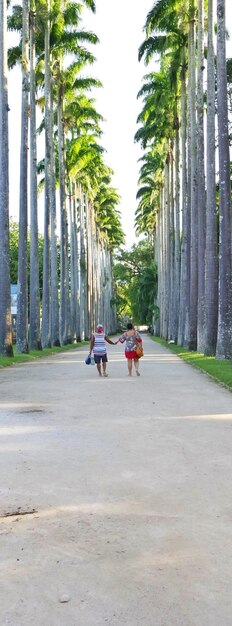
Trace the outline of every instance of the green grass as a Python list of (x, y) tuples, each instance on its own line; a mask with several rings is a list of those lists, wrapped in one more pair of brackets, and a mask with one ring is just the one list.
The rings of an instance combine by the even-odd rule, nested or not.
[(152, 337), (152, 339), (170, 350), (176, 354), (186, 362), (208, 374), (216, 381), (222, 384), (228, 388), (228, 389), (232, 390), (232, 362), (229, 360), (219, 360), (214, 357), (205, 356), (202, 354), (192, 351), (186, 349), (175, 344), (170, 344), (166, 341), (160, 338)]
[(4, 367), (11, 366), (18, 364), (32, 361), (36, 359), (41, 358), (45, 356), (51, 356), (52, 354), (56, 354), (60, 352), (64, 352), (69, 350), (73, 350), (79, 347), (89, 345), (89, 342), (85, 341), (73, 344), (68, 344), (64, 346), (48, 348), (41, 350), (33, 350), (27, 354), (16, 354), (12, 357), (6, 357), (0, 356), (0, 367)]

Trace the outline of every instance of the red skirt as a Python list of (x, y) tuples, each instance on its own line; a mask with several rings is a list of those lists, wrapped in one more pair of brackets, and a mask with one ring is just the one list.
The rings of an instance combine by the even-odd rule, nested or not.
[(131, 359), (131, 360), (135, 359), (138, 360), (138, 358), (137, 354), (135, 350), (131, 351), (125, 351), (125, 355), (127, 359)]

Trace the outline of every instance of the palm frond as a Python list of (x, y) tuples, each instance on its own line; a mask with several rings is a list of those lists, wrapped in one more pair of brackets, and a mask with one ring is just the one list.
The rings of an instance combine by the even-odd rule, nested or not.
[(67, 25), (71, 25), (76, 26), (80, 21), (82, 9), (82, 5), (75, 2), (71, 3), (68, 3), (68, 4), (64, 6), (63, 15), (64, 23), (67, 27)]
[(92, 87), (96, 88), (97, 87), (102, 87), (102, 83), (97, 79), (88, 77), (83, 78), (80, 77), (76, 79), (73, 84), (73, 89), (84, 90), (88, 90), (92, 88)]
[(149, 35), (151, 31), (160, 26), (160, 22), (164, 20), (167, 15), (168, 17), (171, 10), (172, 12), (175, 4), (176, 4), (175, 0), (157, 0), (151, 10), (148, 12), (146, 20), (144, 29), (147, 33)]
[(145, 62), (147, 66), (149, 62), (155, 53), (162, 53), (166, 45), (167, 39), (167, 35), (165, 34), (161, 34), (163, 35), (152, 36), (148, 37), (141, 45), (139, 48), (138, 59), (141, 60), (144, 55), (145, 57)]
[(11, 15), (8, 15), (7, 20), (7, 26), (8, 30), (19, 32), (23, 31), (22, 30), (22, 6), (18, 5), (14, 5), (12, 8), (12, 12)]
[(13, 69), (17, 63), (21, 63), (22, 53), (22, 47), (20, 43), (18, 46), (15, 46), (8, 49), (8, 65), (10, 69)]
[(96, 11), (96, 5), (95, 0), (84, 0), (84, 4), (85, 4), (87, 8), (91, 9), (91, 10), (94, 14)]

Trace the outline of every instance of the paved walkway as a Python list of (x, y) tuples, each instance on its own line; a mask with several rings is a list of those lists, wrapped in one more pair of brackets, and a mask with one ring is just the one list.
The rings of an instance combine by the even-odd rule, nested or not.
[(99, 378), (94, 367), (83, 364), (88, 350), (80, 349), (0, 372), (0, 626), (106, 626), (232, 626), (232, 394), (184, 363), (167, 350), (145, 338), (145, 356), (141, 361), (141, 378), (128, 378), (122, 346), (109, 347), (109, 379)]

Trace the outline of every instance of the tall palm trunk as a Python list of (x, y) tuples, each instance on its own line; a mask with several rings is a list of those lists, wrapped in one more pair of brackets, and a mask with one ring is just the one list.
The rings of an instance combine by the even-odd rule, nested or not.
[(206, 231), (206, 213), (205, 182), (205, 169), (204, 146), (204, 96), (203, 83), (204, 61), (204, 17), (203, 0), (198, 0), (198, 58), (197, 81), (197, 199), (198, 221), (198, 297), (197, 320), (197, 348), (199, 352), (204, 352), (205, 342), (205, 253)]
[(190, 305), (191, 307), (190, 298), (191, 266), (191, 235), (192, 237), (191, 228), (191, 217), (192, 195), (192, 178), (191, 143), (191, 117), (190, 113), (191, 107), (191, 91), (188, 87), (187, 100), (188, 101), (187, 108), (187, 163), (186, 202), (186, 245), (187, 249), (186, 262), (186, 271), (185, 316), (184, 339), (184, 347), (189, 347), (190, 335)]
[(115, 286), (113, 280), (113, 255), (112, 251), (109, 252), (110, 258), (110, 267), (111, 287), (111, 295), (110, 316), (110, 328), (109, 330), (111, 334), (116, 333), (117, 329), (117, 323), (116, 306), (117, 305), (113, 304), (113, 300), (115, 300)]
[(80, 336), (81, 340), (85, 340), (85, 335), (86, 303), (86, 261), (85, 246), (85, 242), (84, 211), (84, 199), (82, 190), (80, 185), (79, 189), (80, 207), (80, 211), (79, 215), (80, 219)]
[(38, 238), (38, 223), (37, 200), (37, 152), (36, 129), (36, 114), (35, 91), (36, 87), (35, 80), (35, 4), (32, 0), (30, 15), (30, 335), (30, 349), (41, 349), (40, 324), (40, 302), (39, 279), (39, 261)]
[(173, 297), (173, 337), (176, 343), (177, 342), (178, 336), (178, 323), (179, 311), (180, 289), (180, 181), (180, 156), (179, 133), (179, 124), (178, 111), (177, 109), (175, 123), (175, 150), (174, 173), (175, 196), (174, 197), (174, 231), (175, 235), (174, 242), (174, 283), (173, 288), (174, 292)]
[(94, 293), (93, 302), (93, 312), (92, 331), (95, 327), (98, 322), (97, 303), (97, 265), (98, 251), (97, 230), (95, 219), (95, 215), (93, 211), (92, 220), (92, 230), (93, 236), (92, 234), (93, 246), (93, 295)]
[[(157, 214), (157, 218), (154, 236), (154, 259), (156, 263), (157, 267), (157, 275), (158, 281), (157, 290), (157, 294), (154, 302), (155, 306), (155, 310), (152, 321), (153, 329), (154, 334), (158, 336), (160, 335), (160, 317), (158, 313), (159, 304), (160, 298), (159, 296), (160, 292), (160, 275), (161, 253), (160, 255), (161, 247), (161, 230), (160, 209)], [(159, 200), (159, 205), (161, 206), (162, 191), (162, 187), (160, 187)]]
[(189, 321), (189, 336), (188, 345), (189, 349), (196, 349), (197, 345), (197, 312), (198, 290), (198, 222), (197, 199), (197, 156), (196, 133), (196, 81), (195, 58), (195, 33), (194, 0), (191, 0), (191, 13), (189, 31), (189, 100), (190, 144), (191, 166), (190, 178), (191, 192), (191, 246), (190, 269), (190, 298)]
[(215, 355), (217, 335), (218, 313), (218, 249), (217, 224), (216, 193), (215, 168), (215, 56), (213, 40), (214, 27), (213, 16), (213, 0), (208, 0), (208, 41), (207, 64), (207, 167), (206, 171), (207, 177), (207, 195), (206, 218), (206, 252), (205, 256), (206, 260), (205, 291), (205, 355)]
[(75, 255), (74, 232), (74, 218), (73, 209), (72, 186), (70, 179), (69, 181), (68, 196), (69, 218), (69, 230), (70, 252), (70, 324), (71, 336), (74, 338), (76, 331), (76, 293), (75, 274), (75, 270), (76, 260)]
[[(73, 329), (71, 329), (71, 321), (70, 298), (70, 252), (69, 229), (69, 213), (66, 206), (66, 217), (67, 215), (66, 226), (65, 241), (66, 245), (65, 252), (65, 272), (66, 294), (65, 304), (66, 306), (66, 310), (65, 314), (67, 330), (67, 335), (64, 343), (73, 343)], [(65, 186), (65, 197), (68, 198), (68, 191)]]
[(72, 186), (73, 206), (73, 261), (74, 283), (74, 287), (75, 309), (75, 331), (76, 341), (80, 341), (80, 304), (79, 281), (79, 246), (78, 229), (77, 208), (78, 204), (77, 193), (77, 186), (74, 181)]
[(85, 339), (89, 339), (89, 321), (88, 298), (88, 242), (89, 234), (87, 231), (87, 221), (88, 199), (85, 193), (83, 196), (83, 232), (84, 238), (83, 236), (84, 252), (84, 327)]
[(95, 271), (94, 267), (95, 259), (95, 231), (96, 233), (95, 216), (94, 207), (91, 203), (90, 210), (91, 233), (91, 266), (92, 264), (91, 271), (91, 304), (90, 327), (91, 332), (95, 327), (97, 322), (95, 319), (95, 311), (94, 307), (95, 293)]
[(88, 336), (91, 337), (91, 332), (93, 328), (92, 321), (93, 300), (92, 279), (93, 266), (92, 249), (92, 224), (91, 215), (92, 211), (91, 204), (86, 197), (86, 221), (87, 243), (87, 328)]
[(217, 349), (216, 353), (218, 358), (232, 357), (232, 327), (231, 323), (232, 315), (232, 292), (231, 269), (231, 231), (230, 168), (229, 147), (228, 124), (227, 87), (226, 61), (225, 42), (225, 0), (217, 0), (217, 93), (218, 117), (219, 169), (220, 205), (219, 210), (220, 216), (219, 223), (220, 231), (219, 244), (220, 248), (219, 255), (219, 314), (217, 344)]
[(104, 288), (103, 292), (104, 302), (104, 323), (107, 333), (111, 333), (111, 325), (110, 327), (111, 322), (110, 317), (110, 306), (112, 294), (111, 286), (111, 274), (110, 255), (109, 250), (107, 244), (105, 244), (104, 249)]
[(53, 101), (53, 81), (51, 76), (50, 79), (50, 122), (49, 126), (50, 142), (50, 208), (51, 230), (51, 328), (50, 333), (52, 346), (60, 346), (59, 331), (59, 315), (58, 292), (58, 276), (57, 253), (57, 226), (56, 203), (56, 192), (55, 169), (55, 160), (54, 155), (55, 151), (54, 144), (54, 124)]
[(163, 219), (164, 207), (164, 187), (162, 184), (160, 195), (159, 223), (159, 252), (158, 275), (158, 283), (157, 302), (159, 309), (159, 321), (157, 327), (157, 334), (160, 334), (160, 336), (163, 336), (163, 303), (164, 281), (164, 223)]
[(11, 323), (10, 292), (10, 269), (9, 246), (9, 172), (8, 149), (8, 98), (7, 75), (7, 56), (6, 33), (6, 4), (5, 0), (0, 0), (0, 269), (0, 334), (0, 354), (10, 356), (13, 354), (12, 346)]
[(104, 264), (104, 251), (102, 237), (99, 243), (100, 252), (99, 255), (99, 275), (98, 296), (98, 306), (99, 314), (98, 318), (103, 321), (103, 325), (104, 323), (104, 300), (103, 296), (104, 282), (104, 276), (103, 272)]
[(21, 120), (21, 141), (20, 164), (20, 192), (19, 215), (19, 240), (18, 263), (18, 288), (17, 311), (17, 353), (28, 353), (28, 264), (27, 241), (28, 219), (28, 191), (27, 187), (28, 183), (28, 114), (29, 74), (28, 70), (29, 62), (29, 5), (28, 0), (23, 0), (22, 7), (22, 17), (23, 21), (22, 30), (22, 97)]
[(50, 110), (51, 106), (50, 97), (50, 20), (49, 18), (50, 4), (48, 0), (47, 9), (48, 13), (45, 28), (45, 192), (44, 215), (44, 236), (43, 259), (43, 284), (42, 307), (42, 347), (45, 348), (50, 346), (50, 265), (50, 199), (51, 177), (51, 157), (50, 134)]
[(179, 312), (178, 335), (178, 344), (184, 346), (186, 321), (186, 315), (188, 310), (189, 294), (189, 268), (190, 246), (188, 199), (188, 188), (186, 143), (187, 135), (187, 104), (186, 81), (186, 65), (185, 54), (183, 50), (183, 56), (181, 74), (181, 163), (182, 167), (181, 170), (182, 174), (181, 179), (181, 200), (182, 222), (182, 236), (181, 247), (180, 270), (180, 297)]
[[(67, 214), (66, 204), (65, 181), (65, 169), (64, 154), (65, 150), (64, 139), (63, 116), (63, 90), (62, 77), (60, 81), (58, 93), (58, 103), (57, 107), (58, 125), (59, 166), (59, 182), (60, 204), (60, 338), (61, 344), (66, 344), (68, 340), (68, 294), (67, 273), (66, 269), (67, 265)], [(61, 60), (60, 62), (60, 77), (61, 73)]]
[(164, 274), (163, 287), (164, 285), (163, 294), (163, 303), (162, 310), (163, 330), (162, 335), (164, 339), (168, 339), (169, 306), (170, 277), (170, 251), (169, 244), (170, 222), (170, 155), (168, 154), (165, 162), (164, 183), (164, 194), (163, 227), (163, 268)]
[(173, 339), (174, 335), (174, 300), (175, 296), (174, 289), (175, 262), (174, 231), (175, 208), (174, 203), (174, 169), (173, 146), (173, 142), (171, 142), (170, 149), (170, 173), (169, 212), (169, 229), (168, 238), (169, 260), (169, 300), (168, 304), (169, 308), (168, 336), (169, 339)]
[(162, 200), (160, 206), (160, 212), (161, 234), (161, 238), (160, 271), (160, 290), (159, 297), (160, 319), (160, 329), (161, 337), (164, 337), (164, 321), (165, 299), (166, 272), (165, 267), (166, 263), (165, 262), (166, 255), (165, 248), (165, 221), (164, 217), (165, 213), (165, 198), (166, 194), (165, 183), (165, 178), (164, 183), (162, 194)]

